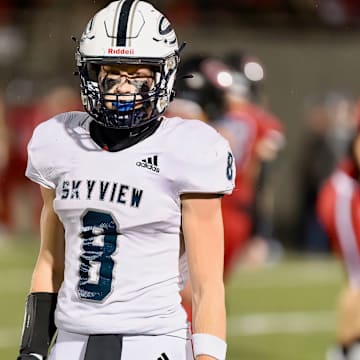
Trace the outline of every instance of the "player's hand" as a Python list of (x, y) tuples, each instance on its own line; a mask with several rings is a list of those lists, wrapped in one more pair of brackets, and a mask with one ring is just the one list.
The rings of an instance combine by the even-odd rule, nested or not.
[(30, 354), (20, 354), (17, 358), (17, 360), (46, 360), (46, 358), (39, 354), (32, 353)]

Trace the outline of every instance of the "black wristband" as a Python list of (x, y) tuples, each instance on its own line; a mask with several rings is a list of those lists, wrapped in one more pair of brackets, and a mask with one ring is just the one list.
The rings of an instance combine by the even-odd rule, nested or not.
[[(20, 354), (17, 358), (17, 360), (38, 360), (39, 358), (35, 356), (30, 354), (31, 355), (27, 354)], [(45, 360), (45, 358), (43, 359)]]
[(24, 321), (21, 341), (20, 354), (26, 354), (35, 353), (41, 355), (45, 358), (47, 355), (49, 346), (56, 330), (56, 327), (54, 321), (54, 314), (57, 301), (57, 293), (36, 292), (29, 294), (26, 301)]

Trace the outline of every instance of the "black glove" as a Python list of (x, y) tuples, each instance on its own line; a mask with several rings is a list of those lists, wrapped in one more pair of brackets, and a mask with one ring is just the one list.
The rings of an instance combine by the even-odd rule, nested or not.
[(26, 302), (25, 313), (21, 343), (20, 351), (17, 360), (45, 360), (47, 356), (49, 347), (53, 337), (56, 331), (56, 327), (54, 321), (54, 314), (57, 301), (57, 293), (51, 293), (39, 292), (29, 294)]

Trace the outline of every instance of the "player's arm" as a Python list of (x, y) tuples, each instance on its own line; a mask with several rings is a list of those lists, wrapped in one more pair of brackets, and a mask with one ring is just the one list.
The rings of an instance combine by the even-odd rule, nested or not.
[(23, 331), (21, 341), (20, 354), (17, 360), (34, 359), (46, 359), (48, 348), (56, 329), (54, 322), (54, 314), (57, 298), (57, 293), (63, 280), (64, 264), (64, 233), (62, 225), (57, 216), (53, 208), (53, 201), (55, 197), (55, 191), (41, 187), (41, 192), (43, 200), (43, 206), (41, 214), (40, 226), (41, 240), (39, 253), (32, 277), (30, 292), (27, 298), (25, 312)]
[(202, 360), (225, 359), (226, 347), (226, 322), (225, 295), (223, 279), (223, 258), (224, 250), (223, 227), (221, 211), (221, 196), (213, 194), (187, 194), (181, 196), (182, 204), (182, 225), (185, 241), (192, 292), (193, 316), (193, 341), (196, 360)]
[(46, 292), (55, 293), (58, 291), (63, 280), (64, 264), (64, 232), (63, 227), (53, 207), (53, 203), (55, 196), (55, 190), (47, 189), (41, 186), (41, 192), (43, 200), (43, 205), (40, 222), (40, 233), (41, 239), (39, 255), (33, 272), (31, 284), (31, 292)]

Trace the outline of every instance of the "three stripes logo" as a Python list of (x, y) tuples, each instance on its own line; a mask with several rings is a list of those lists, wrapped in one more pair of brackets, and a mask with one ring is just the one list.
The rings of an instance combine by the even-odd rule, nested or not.
[(168, 356), (164, 353), (160, 354), (162, 355), (156, 360), (169, 360)]
[(158, 173), (160, 172), (160, 168), (158, 166), (158, 157), (159, 156), (155, 155), (153, 156), (152, 156), (137, 162), (136, 165), (136, 166), (146, 168), (154, 172)]

